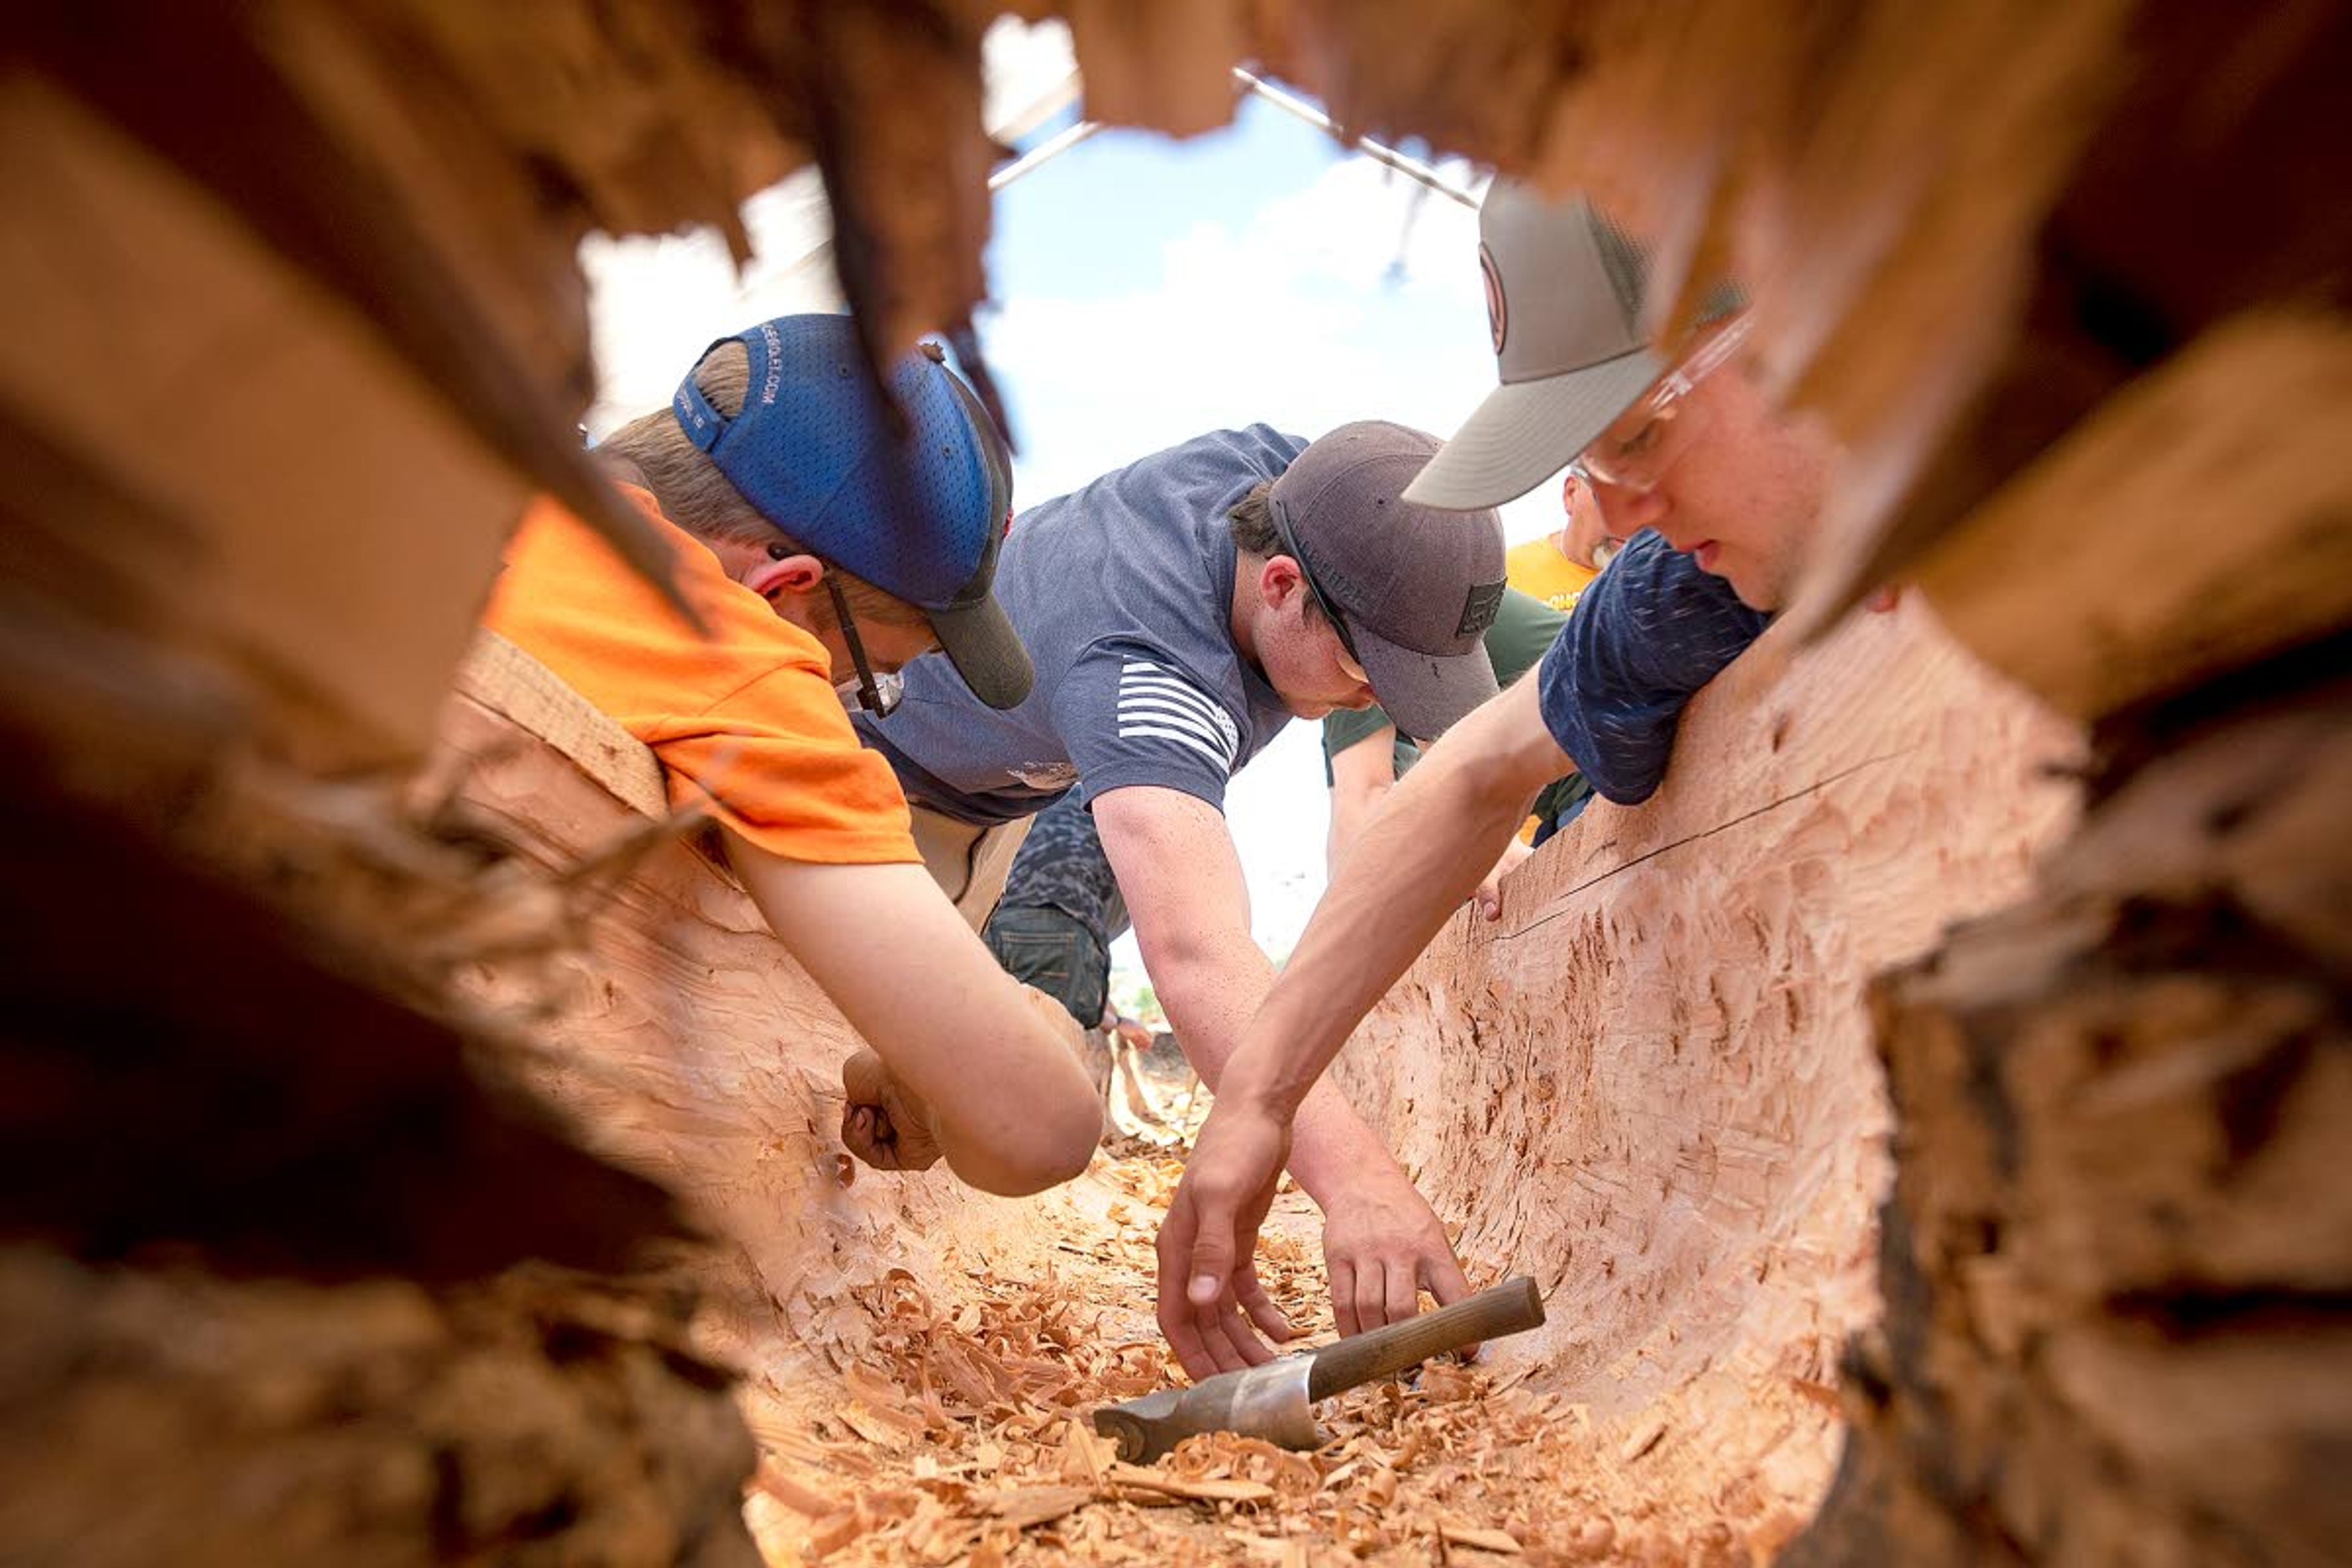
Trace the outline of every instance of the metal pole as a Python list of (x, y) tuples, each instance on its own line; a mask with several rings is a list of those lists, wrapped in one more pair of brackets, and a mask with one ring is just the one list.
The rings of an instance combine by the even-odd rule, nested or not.
[(1099, 122), (1080, 120), (1036, 146), (989, 176), (988, 188), (993, 193), (1089, 138), (1103, 128)]
[(1232, 70), (1233, 78), (1247, 90), (1300, 120), (1344, 141), (1354, 150), (1474, 211), (1477, 209), (1480, 200), (1467, 190), (1448, 180), (1433, 167), (1369, 138), (1358, 137), (1348, 140), (1339, 125), (1311, 103), (1269, 83), (1237, 66)]
[[(1268, 82), (1243, 68), (1234, 67), (1231, 75), (1241, 88), (1317, 129), (1339, 138), (1351, 149), (1473, 211), (1480, 205), (1478, 196), (1451, 181), (1429, 164), (1368, 137), (1347, 138), (1336, 122), (1307, 101)], [(1084, 142), (1102, 129), (1100, 123), (1082, 119), (991, 175), (988, 188), (996, 191)]]

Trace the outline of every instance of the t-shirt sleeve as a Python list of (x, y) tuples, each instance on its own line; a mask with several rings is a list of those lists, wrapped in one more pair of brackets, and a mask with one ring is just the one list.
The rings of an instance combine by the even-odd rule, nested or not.
[(1327, 784), (1334, 782), (1331, 763), (1339, 754), (1377, 735), (1394, 732), (1393, 722), (1381, 707), (1375, 705), (1362, 710), (1341, 709), (1333, 711), (1321, 721), (1321, 738)]
[(1587, 590), (1543, 658), (1538, 675), (1542, 715), (1554, 738), (1600, 795), (1621, 805), (1639, 804), (1654, 793), (1666, 769), (1680, 716), (1689, 699), (1748, 647), (1764, 630), (1768, 617), (1742, 604), (1725, 581), (1701, 571), (1688, 555), (1673, 551), (1662, 535), (1648, 531), (1633, 539)]
[(599, 538), (551, 502), (538, 505), (510, 543), (487, 621), (652, 750), (664, 767), (673, 806), (706, 805), (723, 824), (769, 851), (799, 861), (836, 865), (919, 861), (904, 797), (883, 759), (861, 748), (834, 690), (823, 647), (805, 632), (778, 619), (760, 597), (728, 579), (716, 558), (660, 517), (648, 494), (633, 492), (673, 554), (678, 587), (698, 610), (709, 637), (689, 626)]
[(1498, 605), (1496, 618), (1483, 639), (1499, 686), (1509, 687), (1539, 661), (1567, 620), (1567, 613), (1551, 608), (1540, 600), (1514, 588), (1507, 590)]
[(1100, 644), (1086, 651), (1069, 668), (1052, 697), (1053, 722), (1078, 772), (1085, 798), (1089, 804), (1109, 790), (1134, 785), (1153, 785), (1182, 791), (1221, 810), (1228, 780), (1239, 756), (1242, 734), (1234, 716), (1206, 682), (1157, 650), (1129, 645)]
[(716, 817), (748, 840), (786, 859), (820, 864), (904, 863), (919, 860), (904, 797), (884, 758), (860, 745), (828, 682), (803, 669), (788, 667), (773, 669), (727, 696), (699, 715), (667, 718), (649, 742), (667, 772), (674, 807), (705, 804)]

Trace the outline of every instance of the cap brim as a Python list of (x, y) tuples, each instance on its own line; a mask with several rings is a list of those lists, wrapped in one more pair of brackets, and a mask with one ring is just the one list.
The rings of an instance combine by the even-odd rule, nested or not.
[(1028, 697), (1034, 683), (1034, 667), (1025, 647), (992, 593), (968, 607), (928, 611), (928, 617), (949, 659), (972, 692), (991, 709), (1008, 710), (1017, 707)]
[(1436, 656), (1417, 652), (1371, 633), (1350, 616), (1349, 632), (1378, 702), (1400, 732), (1419, 741), (1433, 740), (1455, 721), (1497, 693), (1498, 685), (1483, 641), (1459, 656)]
[(1566, 374), (1497, 386), (1404, 490), (1404, 500), (1444, 509), (1468, 510), (1497, 506), (1521, 496), (1570, 463), (1668, 367), (1665, 361), (1645, 347)]

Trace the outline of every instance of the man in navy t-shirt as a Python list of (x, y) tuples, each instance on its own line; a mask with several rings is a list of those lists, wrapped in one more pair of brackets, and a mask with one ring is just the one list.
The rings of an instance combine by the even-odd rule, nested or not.
[[(1412, 733), (1436, 735), (1496, 691), (1482, 638), (1505, 592), (1504, 544), (1497, 515), (1417, 506), (1402, 493), (1439, 446), (1433, 436), (1370, 421), (1344, 426), (1309, 443), (1263, 426), (1209, 433), (1129, 465), (1017, 518), (1000, 554), (993, 588), (1035, 665), (1032, 695), (1011, 710), (988, 709), (937, 658), (910, 664), (896, 711), (861, 725), (905, 786), (928, 863), (977, 925), (992, 904), (1006, 832), (1069, 794), (1092, 818), (1160, 999), (1190, 1060), (1212, 1086), (1274, 973), (1250, 935), (1246, 888), (1222, 809), (1228, 780), (1289, 721), (1379, 702)], [(1379, 1324), (1402, 1279), (1407, 1314), (1421, 1286), (1449, 1301), (1468, 1289), (1442, 1226), (1379, 1138), (1328, 1085), (1306, 1099), (1287, 1163), (1323, 1212), (1336, 1313), (1343, 1331)], [(1243, 1279), (1246, 1304), (1271, 1332), (1281, 1319), (1252, 1278)], [(1382, 1311), (1360, 1316), (1359, 1280)]]
[(1243, 1318), (1236, 1262), (1249, 1258), (1294, 1110), (1365, 1014), (1398, 978), (1492, 864), (1543, 784), (1573, 767), (1609, 800), (1637, 804), (1659, 787), (1687, 700), (1750, 645), (1787, 597), (1817, 522), (1838, 453), (1822, 421), (1777, 408), (1738, 355), (1748, 325), (1733, 296), (1707, 316), (1672, 362), (1651, 351), (1641, 322), (1647, 264), (1625, 236), (1582, 201), (1553, 205), (1498, 181), (1481, 209), (1482, 257), (1501, 384), (1409, 489), (1407, 499), (1442, 506), (1489, 506), (1528, 490), (1573, 458), (1590, 483), (1611, 531), (1630, 541), (1588, 589), (1535, 670), (1467, 719), (1402, 784), (1351, 851), (1233, 1059), (1160, 1237), (1160, 1320), (1184, 1366), (1196, 1376), (1268, 1357)]

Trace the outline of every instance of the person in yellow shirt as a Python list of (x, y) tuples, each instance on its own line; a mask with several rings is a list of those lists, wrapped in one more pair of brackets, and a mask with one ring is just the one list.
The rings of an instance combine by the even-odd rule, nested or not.
[(1572, 609), (1580, 595), (1605, 565), (1622, 542), (1612, 535), (1591, 489), (1580, 471), (1572, 466), (1563, 477), (1561, 498), (1564, 521), (1559, 529), (1512, 547), (1506, 555), (1507, 577), (1510, 586), (1564, 614)]
[(1075, 1176), (1092, 1156), (1101, 1111), (1060, 1005), (1010, 979), (922, 868), (904, 797), (887, 764), (858, 743), (844, 702), (887, 710), (897, 668), (938, 647), (984, 703), (1009, 708), (1025, 698), (1033, 679), (1027, 655), (992, 594), (997, 551), (1011, 513), (1010, 463), (1000, 435), (970, 391), (932, 353), (908, 353), (887, 377), (907, 426), (896, 436), (845, 316), (782, 317), (712, 345), (685, 379), (671, 407), (631, 422), (599, 447), (600, 460), (668, 543), (679, 588), (710, 632), (701, 636), (583, 524), (550, 500), (534, 504), (512, 541), (485, 619), (656, 752), (678, 805), (706, 800), (720, 826), (728, 860), (776, 935), (870, 1046), (844, 1063), (844, 1142), (877, 1167), (916, 1170), (940, 1159), (971, 1184), (1008, 1195), (1034, 1192)]

